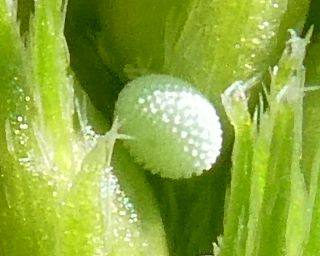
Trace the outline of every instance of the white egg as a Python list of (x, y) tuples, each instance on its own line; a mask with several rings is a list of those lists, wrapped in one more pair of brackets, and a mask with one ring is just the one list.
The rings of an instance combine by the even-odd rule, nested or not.
[(166, 75), (148, 75), (136, 79), (127, 84), (120, 94), (116, 106), (115, 115), (120, 121), (121, 125), (120, 132), (133, 137), (133, 139), (125, 140), (124, 144), (137, 161), (143, 164), (145, 168), (164, 177), (171, 178), (186, 178), (195, 175), (199, 175), (205, 170), (209, 170), (216, 161), (220, 153), (222, 142), (222, 131), (220, 121), (215, 109), (211, 103), (188, 83), (174, 77)]

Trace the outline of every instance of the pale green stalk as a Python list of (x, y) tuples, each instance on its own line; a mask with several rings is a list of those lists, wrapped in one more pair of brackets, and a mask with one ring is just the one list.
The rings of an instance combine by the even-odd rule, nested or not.
[(119, 145), (116, 150), (116, 157), (110, 166), (115, 136), (113, 132), (101, 136), (97, 131), (105, 132), (108, 126), (101, 116), (92, 106), (80, 87), (75, 87), (69, 65), (69, 57), (64, 35), (65, 2), (56, 0), (39, 0), (35, 2), (35, 11), (25, 45), (20, 36), (15, 15), (16, 6), (6, 6), (12, 1), (0, 1), (0, 134), (1, 138), (0, 183), (0, 254), (13, 256), (17, 255), (67, 255), (149, 255), (150, 250), (159, 255), (167, 255), (167, 251), (164, 233), (156, 202), (140, 168), (134, 164), (129, 156)]
[[(248, 120), (246, 90), (237, 83), (223, 94), (223, 102), (227, 113), (235, 129), (235, 144), (233, 154), (233, 165), (230, 197), (226, 211), (224, 235), (221, 255), (284, 255), (303, 255), (303, 249), (306, 238), (306, 229), (308, 224), (307, 211), (307, 192), (302, 171), (299, 160), (302, 154), (302, 116), (303, 102), (304, 68), (302, 64), (305, 55), (305, 51), (310, 35), (305, 39), (298, 38), (294, 32), (277, 66), (272, 69), (270, 92), (266, 94), (268, 108), (265, 113), (260, 110), (256, 111), (254, 122), (247, 121), (245, 127), (243, 120)], [(262, 100), (259, 107), (263, 109)]]

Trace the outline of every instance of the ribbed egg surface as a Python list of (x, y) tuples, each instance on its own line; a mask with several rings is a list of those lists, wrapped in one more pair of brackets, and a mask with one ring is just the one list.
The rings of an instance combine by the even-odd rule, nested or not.
[(125, 140), (124, 144), (129, 150), (132, 155), (149, 170), (154, 173), (159, 173), (162, 177), (173, 178), (186, 178), (194, 175), (199, 175), (205, 170), (209, 170), (216, 160), (220, 152), (222, 141), (222, 131), (219, 119), (213, 106), (205, 97), (193, 89), (191, 85), (179, 79), (166, 75), (148, 75), (136, 79), (129, 83), (120, 93), (116, 106), (115, 115), (118, 117), (121, 124), (121, 133), (132, 136), (133, 139)]

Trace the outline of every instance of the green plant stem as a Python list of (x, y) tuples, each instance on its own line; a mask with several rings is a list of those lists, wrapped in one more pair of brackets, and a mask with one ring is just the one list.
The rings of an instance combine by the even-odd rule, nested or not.
[[(319, 242), (320, 236), (319, 232), (320, 228), (319, 224), (320, 216), (320, 183), (319, 175), (320, 169), (320, 138), (319, 125), (320, 121), (319, 116), (319, 107), (318, 103), (320, 95), (319, 89), (315, 88), (317, 90), (306, 92), (304, 106), (303, 146), (303, 157), (302, 161), (305, 172), (306, 180), (309, 186), (308, 217), (309, 222), (306, 230), (308, 239), (305, 244), (305, 255), (314, 255), (318, 253), (320, 249)], [(307, 70), (306, 85), (309, 86), (320, 86), (320, 45), (319, 38), (316, 37), (310, 47), (306, 59)]]
[(305, 229), (308, 225), (307, 210), (307, 191), (299, 160), (302, 154), (302, 133), (304, 69), (302, 64), (305, 54), (305, 50), (310, 38), (310, 34), (304, 39), (299, 38), (292, 32), (292, 38), (288, 41), (287, 46), (278, 64), (272, 71), (270, 91), (266, 96), (268, 104), (267, 112), (263, 112), (263, 101), (260, 102), (260, 109), (256, 110), (254, 122), (246, 121), (247, 126), (244, 130), (243, 120), (251, 120), (246, 108), (247, 102), (242, 84), (238, 82), (232, 87), (226, 90), (222, 99), (228, 115), (235, 128), (235, 143), (233, 155), (233, 164), (231, 188), (225, 220), (225, 231), (221, 255), (284, 255), (299, 255), (303, 252), (303, 248), (306, 237)]
[[(54, 154), (54, 161), (59, 169), (64, 172), (69, 172), (73, 161), (72, 140), (72, 130), (73, 121), (72, 117), (73, 111), (73, 91), (72, 78), (67, 76), (68, 58), (68, 54), (63, 34), (64, 22), (64, 11), (61, 11), (62, 5), (62, 0), (54, 1), (35, 1), (35, 18), (33, 19), (32, 30), (35, 34), (31, 38), (31, 56), (33, 67), (31, 80), (34, 87), (35, 93), (39, 93), (39, 98), (37, 99), (37, 105), (40, 129), (42, 129)], [(62, 57), (57, 60), (57, 56)]]
[(143, 173), (122, 148), (118, 146), (115, 161), (110, 165), (115, 137), (113, 133), (99, 135), (96, 131), (105, 132), (107, 125), (100, 115), (92, 106), (80, 87), (74, 85), (73, 78), (69, 71), (69, 58), (64, 36), (65, 1), (51, 0), (39, 0), (35, 2), (35, 12), (30, 22), (29, 34), (25, 45), (21, 39), (15, 15), (16, 8), (7, 6), (10, 1), (0, 1), (0, 73), (0, 152), (0, 254), (13, 256), (26, 255), (40, 256), (71, 255), (149, 255), (149, 251), (154, 251), (156, 255), (167, 255), (167, 249), (161, 220), (157, 206)]

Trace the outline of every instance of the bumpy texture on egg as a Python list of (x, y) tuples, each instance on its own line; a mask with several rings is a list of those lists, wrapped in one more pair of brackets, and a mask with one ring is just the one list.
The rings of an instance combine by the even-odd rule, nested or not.
[(177, 78), (166, 75), (148, 75), (136, 79), (129, 83), (120, 93), (116, 106), (115, 114), (119, 119), (121, 123), (121, 133), (132, 136), (134, 139), (125, 140), (124, 144), (129, 150), (132, 155), (149, 170), (154, 173), (159, 173), (162, 177), (173, 178), (185, 178), (195, 175), (199, 175), (205, 170), (209, 170), (219, 156), (222, 143), (222, 131), (219, 119), (215, 110), (211, 103), (203, 96), (198, 92), (193, 89), (191, 85)]

